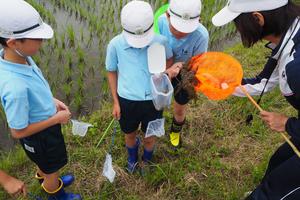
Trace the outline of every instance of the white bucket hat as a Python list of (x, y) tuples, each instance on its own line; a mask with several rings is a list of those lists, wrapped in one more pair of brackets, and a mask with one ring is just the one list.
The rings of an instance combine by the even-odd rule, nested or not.
[(200, 0), (171, 0), (168, 12), (170, 15), (170, 21), (172, 26), (177, 30), (184, 33), (190, 33), (195, 31), (199, 26), (200, 22), (199, 23), (200, 18), (201, 10), (202, 5)]
[(49, 39), (53, 37), (53, 31), (51, 27), (47, 24), (43, 22), (39, 14), (31, 5), (26, 2), (22, 0), (1, 0), (0, 13), (0, 37), (4, 38), (21, 39), (25, 38), (34, 39)]
[(150, 4), (146, 2), (142, 1), (134, 0), (136, 1), (132, 1), (125, 5), (121, 12), (121, 22), (123, 29), (123, 34), (125, 38), (129, 45), (135, 48), (141, 48), (145, 47), (151, 43), (153, 39), (154, 35), (154, 17), (152, 8)]
[(230, 0), (224, 8), (215, 15), (212, 19), (212, 23), (216, 26), (222, 26), (232, 21), (240, 15), (240, 14), (258, 11), (264, 11), (273, 10), (283, 6), (287, 4), (289, 0)]

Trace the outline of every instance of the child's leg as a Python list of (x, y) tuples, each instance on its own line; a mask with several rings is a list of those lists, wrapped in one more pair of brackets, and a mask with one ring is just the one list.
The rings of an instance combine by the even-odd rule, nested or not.
[(139, 140), (137, 140), (136, 134), (140, 123), (139, 114), (140, 111), (139, 106), (139, 102), (129, 100), (119, 97), (119, 101), (121, 110), (121, 117), (119, 121), (120, 126), (123, 133), (124, 131), (125, 135), (125, 142), (128, 153), (128, 156), (127, 169), (129, 173), (133, 173), (135, 171), (138, 161), (138, 154)]
[[(144, 110), (142, 124), (141, 128), (144, 134), (145, 132), (146, 134), (148, 127), (149, 123), (162, 118), (163, 111), (157, 111), (154, 106), (152, 101), (145, 101), (143, 107), (143, 112)], [(152, 160), (152, 156), (154, 151), (155, 141), (156, 143), (156, 137), (154, 136), (150, 136), (152, 137), (144, 138), (144, 152), (142, 158), (142, 159), (144, 162), (148, 162)]]
[[(187, 107), (187, 105), (189, 101), (189, 96), (187, 92), (183, 89), (180, 89), (174, 96), (174, 102), (173, 121), (171, 126), (170, 135), (170, 142), (173, 147), (179, 147), (180, 145), (181, 140), (180, 136), (182, 128), (185, 122), (186, 113)], [(174, 88), (177, 88), (181, 80), (181, 75), (179, 74), (176, 78), (172, 79), (172, 83)]]
[(152, 137), (144, 138), (144, 148), (148, 151), (153, 151), (154, 149), (154, 147), (156, 140), (155, 136), (150, 136)]
[(43, 177), (46, 175), (39, 169), (41, 168), (37, 167), (37, 171), (38, 175), (41, 175), (39, 176)]
[(44, 173), (44, 180), (42, 184), (42, 186), (45, 191), (49, 196), (48, 200), (80, 200), (82, 199), (80, 195), (79, 194), (67, 193), (65, 192), (64, 187), (63, 181), (59, 178), (59, 173), (57, 172), (53, 172), (55, 173), (47, 174)]
[[(62, 180), (64, 187), (68, 187), (69, 186), (74, 182), (75, 178), (73, 175), (74, 174), (68, 173), (62, 176), (60, 176), (61, 181)], [(35, 176), (35, 180), (36, 178), (40, 183), (41, 184), (43, 183), (45, 175), (46, 174), (42, 172), (42, 169), (41, 171), (38, 167), (37, 172)]]
[(186, 113), (186, 111), (187, 105), (183, 105), (179, 104), (175, 101), (174, 102), (174, 120), (175, 118), (176, 122), (181, 123), (183, 123), (185, 119)]
[(136, 131), (129, 134), (125, 134), (125, 142), (127, 147), (131, 148), (136, 146), (136, 132)]
[(59, 177), (59, 173), (57, 172), (50, 174), (44, 174), (44, 180), (42, 186), (46, 192), (52, 194), (50, 193), (55, 193), (59, 187), (60, 186)]
[(152, 157), (154, 150), (156, 140), (155, 136), (150, 136), (152, 137), (144, 138), (144, 152), (142, 158), (143, 162), (148, 162), (152, 160)]
[(139, 140), (137, 140), (136, 135), (136, 131), (134, 132), (129, 134), (125, 134), (125, 140), (126, 146), (128, 153), (128, 157), (127, 170), (131, 173), (133, 173), (135, 170), (137, 166), (138, 160), (138, 154)]
[(37, 179), (38, 180), (40, 184), (42, 184), (44, 180), (44, 173), (39, 169), (41, 168), (37, 167), (37, 171), (35, 175), (35, 179)]
[(170, 136), (170, 141), (173, 147), (179, 147), (180, 145), (181, 140), (180, 136), (182, 129), (182, 128), (185, 122), (186, 112), (187, 105), (182, 105), (178, 104), (175, 100), (174, 105), (174, 114), (171, 127)]

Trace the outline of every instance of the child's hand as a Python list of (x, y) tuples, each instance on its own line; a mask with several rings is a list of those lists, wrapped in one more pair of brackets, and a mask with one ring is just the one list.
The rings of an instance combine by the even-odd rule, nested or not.
[(56, 115), (57, 119), (58, 119), (58, 123), (63, 124), (67, 124), (71, 117), (71, 112), (67, 110), (60, 110), (62, 111), (58, 111)]
[(120, 105), (116, 103), (114, 103), (113, 108), (112, 114), (113, 116), (116, 120), (120, 120), (121, 114), (121, 112)]
[(27, 190), (25, 185), (24, 182), (21, 181), (13, 177), (9, 176), (8, 176), (7, 180), (4, 182), (3, 186), (5, 190), (6, 190), (8, 194), (15, 197), (21, 194), (23, 194), (25, 197), (27, 194)]
[(57, 112), (64, 110), (68, 110), (69, 111), (68, 105), (67, 107), (63, 102), (62, 102), (57, 99), (54, 98), (54, 101), (56, 106)]
[(168, 75), (170, 79), (171, 79), (177, 76), (182, 68), (183, 68), (183, 62), (178, 62), (174, 64), (169, 68), (165, 71)]

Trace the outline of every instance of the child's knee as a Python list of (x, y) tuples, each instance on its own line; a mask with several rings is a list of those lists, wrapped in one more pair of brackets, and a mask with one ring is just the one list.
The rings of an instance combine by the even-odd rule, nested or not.
[(154, 146), (155, 142), (156, 141), (154, 136), (151, 137), (145, 138), (144, 139), (144, 146), (146, 147), (150, 147)]
[(125, 134), (125, 138), (131, 140), (135, 140), (136, 136), (136, 133), (134, 132), (135, 133)]

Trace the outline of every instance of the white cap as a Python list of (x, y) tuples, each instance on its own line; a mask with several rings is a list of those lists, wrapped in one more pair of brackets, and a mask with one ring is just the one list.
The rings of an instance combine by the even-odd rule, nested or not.
[(240, 15), (240, 14), (258, 11), (264, 11), (273, 10), (283, 6), (287, 4), (289, 0), (229, 0), (227, 5), (212, 18), (212, 21), (215, 26), (222, 26), (232, 21)]
[(183, 33), (190, 33), (195, 31), (199, 26), (200, 22), (199, 23), (200, 18), (201, 10), (202, 5), (200, 0), (171, 0), (168, 12), (170, 15), (170, 21), (172, 26), (177, 30)]
[(153, 29), (154, 21), (154, 17), (152, 8), (150, 4), (146, 2), (142, 1), (135, 0), (130, 2), (124, 6), (121, 12), (121, 22), (123, 29), (123, 34), (125, 38), (129, 45), (135, 48), (141, 48), (145, 47), (150, 44), (153, 39), (154, 35), (154, 27)]
[(43, 22), (39, 14), (31, 5), (26, 2), (22, 0), (0, 0), (1, 4), (0, 9), (0, 37), (5, 38), (9, 38), (20, 39), (24, 38), (41, 39), (49, 39), (53, 37), (53, 31), (51, 27)]

